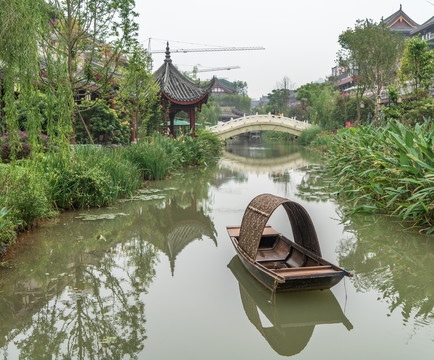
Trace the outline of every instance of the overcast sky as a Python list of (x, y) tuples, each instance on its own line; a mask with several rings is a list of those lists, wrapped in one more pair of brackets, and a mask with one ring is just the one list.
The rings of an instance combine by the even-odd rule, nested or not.
[[(353, 27), (357, 19), (369, 18), (377, 22), (399, 10), (400, 4), (409, 17), (420, 25), (434, 15), (434, 0), (298, 0), (168, 0), (162, 1), (136, 0), (136, 9), (139, 14), (140, 38), (142, 44), (148, 47), (148, 39), (151, 38), (151, 50), (165, 50), (165, 41), (169, 41), (171, 49), (182, 48), (263, 46), (266, 50), (258, 51), (188, 53), (172, 53), (172, 61), (183, 71), (190, 70), (196, 65), (207, 67), (240, 66), (240, 68), (227, 71), (207, 72), (199, 73), (201, 80), (209, 79), (214, 75), (231, 81), (240, 80), (248, 82), (248, 95), (254, 99), (271, 92), (286, 75), (297, 87), (330, 75), (339, 47), (337, 42), (339, 34), (349, 27)], [(154, 72), (163, 62), (165, 55), (153, 54)]]

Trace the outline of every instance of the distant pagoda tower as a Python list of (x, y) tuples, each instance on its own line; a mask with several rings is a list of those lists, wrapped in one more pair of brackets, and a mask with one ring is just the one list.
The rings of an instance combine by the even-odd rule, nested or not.
[(206, 86), (201, 86), (193, 82), (182, 74), (173, 64), (170, 55), (169, 43), (167, 41), (166, 54), (163, 65), (154, 73), (154, 77), (159, 86), (164, 117), (163, 124), (166, 135), (169, 131), (168, 119), (170, 122), (170, 134), (175, 136), (174, 119), (177, 112), (184, 111), (189, 115), (190, 123), (190, 130), (193, 135), (195, 134), (195, 109), (201, 112), (201, 106), (207, 103), (210, 94), (215, 80), (214, 77)]

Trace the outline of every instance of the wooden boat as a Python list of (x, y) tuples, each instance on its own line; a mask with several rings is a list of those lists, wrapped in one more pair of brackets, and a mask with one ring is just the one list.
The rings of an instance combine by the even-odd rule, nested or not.
[[(227, 230), (239, 257), (246, 268), (258, 281), (274, 292), (328, 289), (335, 285), (345, 276), (353, 276), (348, 271), (330, 263), (322, 258), (317, 235), (311, 219), (306, 210), (299, 204), (290, 200), (270, 194), (261, 194), (253, 199), (247, 207), (242, 220), (241, 226), (228, 226)], [(291, 225), (294, 241), (290, 240), (266, 224), (274, 211), (281, 204), (286, 211)]]

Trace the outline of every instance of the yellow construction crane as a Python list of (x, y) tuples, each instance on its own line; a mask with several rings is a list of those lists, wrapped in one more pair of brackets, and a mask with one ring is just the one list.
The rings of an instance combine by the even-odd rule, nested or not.
[[(251, 47), (212, 47), (204, 48), (206, 47), (198, 48), (186, 48), (170, 49), (170, 53), (178, 53), (199, 52), (212, 52), (235, 51), (244, 51), (261, 50), (265, 50), (265, 48), (261, 46), (253, 46)], [(223, 70), (229, 70), (239, 68), (239, 66), (228, 66), (224, 67), (203, 70), (199, 70), (196, 72), (201, 72)], [(151, 39), (153, 38), (148, 38), (148, 53), (152, 55), (153, 54), (158, 54), (165, 53), (167, 50), (151, 50)], [(164, 41), (169, 43), (169, 41), (161, 39), (156, 40)], [(152, 58), (151, 60), (150, 66), (152, 69)], [(178, 43), (178, 41), (172, 41)], [(193, 45), (198, 45), (197, 43)], [(203, 46), (205, 44), (200, 44)]]
[(197, 73), (206, 72), (219, 71), (237, 69), (241, 67), (239, 66), (223, 66), (225, 67), (220, 67), (204, 68), (200, 69), (199, 67), (196, 71), (190, 71), (187, 73), (191, 73), (195, 72)]

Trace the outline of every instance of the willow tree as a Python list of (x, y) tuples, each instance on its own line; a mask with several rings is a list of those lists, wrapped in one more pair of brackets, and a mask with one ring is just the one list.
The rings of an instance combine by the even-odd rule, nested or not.
[[(354, 79), (357, 86), (356, 90), (356, 94), (358, 101), (358, 120), (360, 120), (360, 104), (364, 91), (369, 90), (378, 100), (382, 90), (395, 79), (399, 61), (403, 50), (403, 41), (399, 36), (390, 32), (384, 22), (376, 23), (371, 20), (358, 20), (355, 25), (354, 29), (348, 29), (339, 36), (339, 43), (342, 48), (338, 53), (338, 60), (339, 64), (349, 70)], [(378, 120), (379, 105), (376, 101), (376, 119)]]
[(119, 67), (126, 62), (122, 55), (134, 42), (137, 32), (138, 26), (135, 20), (137, 14), (134, 10), (135, 0), (46, 0), (48, 11), (52, 15), (40, 48), (53, 51), (57, 58), (63, 59), (67, 71), (66, 84), (73, 98), (72, 111), (72, 117), (73, 127), (78, 116), (86, 128), (86, 125), (80, 114), (84, 109), (78, 105), (84, 97), (90, 98), (92, 94), (98, 98), (113, 98), (113, 85), (118, 74)]
[[(42, 116), (37, 106), (41, 72), (40, 40), (47, 22), (45, 2), (41, 0), (0, 0), (0, 59), (1, 87), (0, 91), (1, 97), (1, 131), (10, 135), (9, 143), (13, 154), (15, 153), (15, 144), (19, 144), (18, 131), (22, 129), (18, 123), (17, 98), (27, 111), (27, 120), (23, 125), (33, 149), (37, 149), (40, 139)], [(60, 138), (58, 128), (55, 132), (54, 127), (64, 129), (69, 127), (63, 125), (68, 123), (69, 113), (60, 106), (61, 100), (55, 106), (53, 97), (49, 97), (48, 114), (55, 119), (54, 110), (62, 114), (61, 126), (54, 126), (60, 124), (53, 124), (46, 128), (53, 142)], [(46, 61), (44, 74), (53, 74), (53, 66), (58, 66), (58, 62), (48, 51)], [(67, 92), (61, 91), (63, 96), (56, 95), (57, 99), (68, 98)], [(61, 80), (61, 67), (57, 67), (57, 78)], [(53, 109), (57, 106), (57, 110)]]

